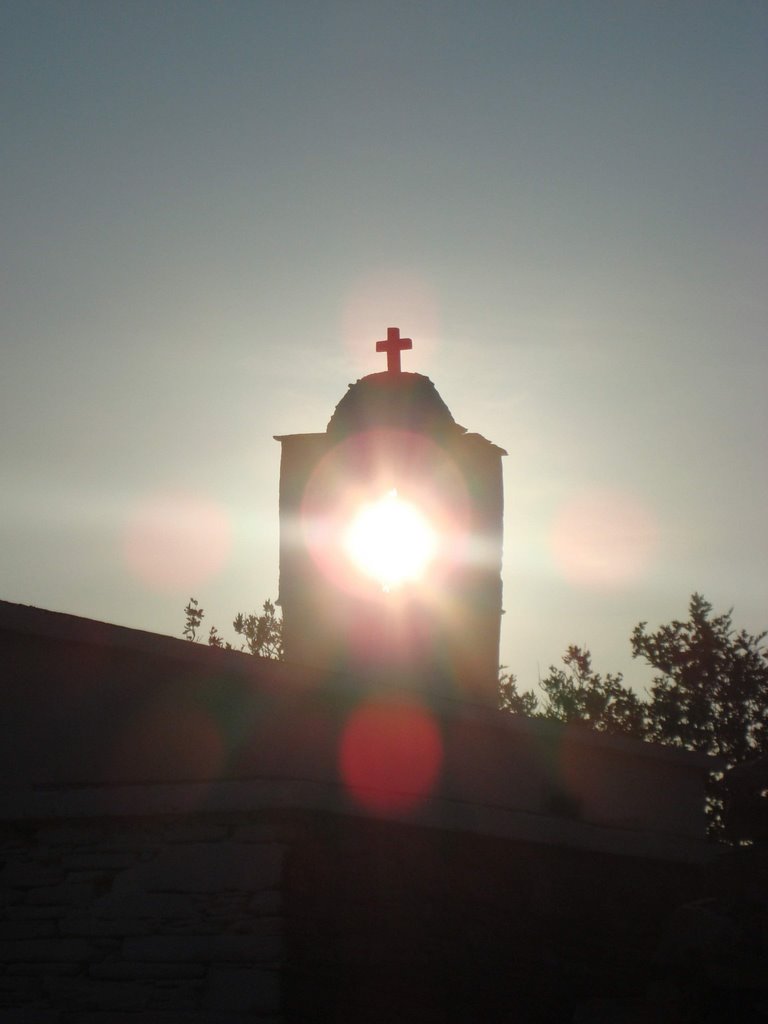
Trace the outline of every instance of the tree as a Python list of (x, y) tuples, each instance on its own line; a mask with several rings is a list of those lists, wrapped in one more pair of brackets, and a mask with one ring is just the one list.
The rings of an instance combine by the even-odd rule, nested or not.
[(562, 659), (567, 671), (551, 666), (548, 675), (539, 683), (546, 696), (542, 716), (565, 722), (580, 721), (599, 731), (642, 738), (646, 732), (646, 714), (644, 701), (632, 690), (623, 684), (622, 673), (601, 675), (592, 669), (590, 651), (571, 644)]
[(643, 700), (628, 687), (623, 685), (623, 677), (620, 673), (601, 676), (592, 669), (590, 652), (572, 644), (562, 658), (566, 671), (551, 665), (547, 676), (539, 680), (539, 685), (545, 696), (543, 705), (533, 691), (518, 691), (516, 678), (511, 674), (500, 674), (500, 707), (505, 710), (567, 723), (580, 722), (600, 731), (643, 738), (646, 732), (646, 706)]
[(649, 709), (649, 736), (660, 741), (721, 756), (731, 765), (768, 751), (768, 662), (763, 644), (766, 634), (752, 635), (743, 630), (736, 632), (732, 625), (732, 611), (712, 617), (712, 604), (696, 593), (690, 598), (688, 622), (674, 621), (649, 634), (645, 621), (635, 627), (631, 639), (633, 658), (642, 657), (658, 672), (651, 687)]
[[(632, 658), (642, 658), (656, 670), (647, 701), (623, 684), (622, 674), (600, 674), (593, 672), (590, 651), (571, 645), (562, 659), (566, 669), (550, 667), (548, 675), (538, 683), (544, 695), (543, 704), (533, 691), (519, 692), (513, 674), (500, 675), (501, 707), (519, 713), (566, 722), (582, 722), (596, 730), (652, 740), (722, 757), (727, 768), (768, 757), (768, 652), (764, 644), (767, 633), (753, 635), (744, 630), (736, 631), (732, 624), (732, 611), (713, 616), (711, 604), (698, 594), (691, 595), (688, 620), (669, 623), (650, 633), (645, 622), (638, 623), (631, 636)], [(711, 833), (722, 835), (726, 829), (725, 812), (728, 799), (728, 779), (721, 773), (713, 773), (708, 788), (708, 809)], [(757, 764), (753, 772), (766, 771)]]
[(518, 692), (517, 680), (514, 674), (504, 672), (505, 666), (501, 665), (499, 671), (499, 679), (500, 709), (517, 714), (521, 714), (531, 717), (537, 717), (539, 701), (533, 691)]
[[(264, 601), (262, 615), (238, 613), (232, 623), (235, 633), (244, 639), (239, 648), (224, 640), (216, 626), (211, 626), (206, 640), (210, 646), (230, 650), (247, 650), (250, 654), (279, 660), (283, 658), (282, 621), (277, 615), (274, 602), (268, 599)], [(194, 642), (199, 639), (198, 634), (205, 614), (195, 598), (191, 598), (185, 609), (185, 624), (183, 635), (189, 640)]]
[[(689, 601), (689, 621), (674, 621), (650, 634), (644, 621), (631, 633), (632, 657), (643, 657), (658, 673), (653, 680), (648, 707), (649, 738), (722, 757), (728, 768), (768, 755), (768, 653), (763, 643), (767, 633), (753, 635), (744, 630), (735, 631), (732, 625), (732, 610), (713, 617), (712, 605), (696, 592)], [(711, 777), (708, 790), (711, 831), (716, 834), (724, 832), (726, 824), (724, 813), (728, 799), (728, 781), (720, 772)]]

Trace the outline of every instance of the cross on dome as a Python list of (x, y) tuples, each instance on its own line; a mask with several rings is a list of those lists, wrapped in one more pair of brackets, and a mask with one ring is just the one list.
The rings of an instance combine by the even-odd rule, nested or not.
[(390, 326), (387, 330), (387, 338), (376, 342), (376, 352), (386, 352), (387, 356), (387, 371), (393, 373), (401, 373), (401, 360), (400, 355), (401, 351), (412, 349), (413, 345), (411, 338), (401, 338), (399, 328)]

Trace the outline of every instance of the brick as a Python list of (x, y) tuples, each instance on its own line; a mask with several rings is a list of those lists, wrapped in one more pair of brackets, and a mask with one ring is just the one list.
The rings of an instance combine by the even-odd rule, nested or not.
[(246, 825), (237, 826), (233, 829), (232, 840), (236, 842), (261, 843), (286, 841), (286, 826), (279, 826), (272, 823), (257, 823)]
[[(9, 1006), (19, 1007), (34, 1001), (39, 997), (39, 978), (14, 975), (9, 974), (0, 977), (0, 1007)], [(0, 1011), (0, 1020), (2, 1020), (4, 1011)]]
[(20, 838), (23, 838), (18, 828), (8, 822), (4, 822), (0, 827), (0, 842), (4, 845), (11, 844)]
[(90, 904), (94, 896), (94, 884), (89, 882), (75, 882), (65, 881), (60, 884), (54, 885), (47, 885), (29, 890), (27, 897), (27, 902), (32, 905), (79, 905), (84, 906)]
[(90, 944), (84, 941), (76, 939), (25, 939), (13, 941), (9, 940), (0, 941), (0, 961), (7, 964), (22, 961), (85, 961), (91, 958), (92, 948)]
[(123, 944), (123, 952), (126, 959), (169, 962), (184, 961), (247, 961), (251, 960), (272, 961), (281, 957), (283, 950), (282, 936), (275, 934), (262, 935), (204, 935), (148, 936), (137, 938), (127, 938)]
[(0, 907), (4, 907), (16, 904), (22, 901), (24, 897), (24, 891), (20, 889), (7, 888), (0, 890)]
[(102, 919), (84, 915), (63, 917), (59, 923), (59, 931), (62, 936), (74, 936), (87, 937), (110, 936), (124, 937), (145, 934), (147, 929), (147, 922), (143, 919), (131, 919), (127, 918), (113, 919)]
[[(200, 994), (197, 989), (191, 987), (192, 983), (183, 987), (177, 987), (163, 991), (155, 991), (146, 1011), (151, 1014), (153, 1019), (156, 1010), (171, 1010), (178, 1012), (184, 1010), (191, 1011), (197, 1008), (200, 1002)], [(201, 982), (197, 981), (193, 984), (199, 987)]]
[(95, 1005), (104, 1010), (143, 1011), (154, 991), (151, 985), (143, 985), (133, 980), (129, 982), (111, 981), (101, 981), (86, 977), (75, 978), (45, 978), (45, 989), (56, 1002), (63, 1000), (72, 1008), (91, 1008)]
[(102, 849), (96, 846), (91, 851), (78, 851), (65, 855), (63, 859), (63, 865), (69, 870), (75, 870), (112, 871), (130, 866), (136, 861), (137, 855), (136, 851), (124, 850)]
[(8, 973), (14, 975), (31, 975), (37, 979), (41, 979), (49, 975), (75, 975), (80, 973), (83, 967), (79, 962), (64, 963), (47, 961), (49, 962), (22, 962), (9, 965), (7, 969)]
[(82, 883), (86, 882), (95, 883), (97, 886), (109, 888), (113, 881), (115, 872), (110, 870), (86, 869), (75, 869), (68, 871), (68, 876), (67, 881), (71, 882)]
[(239, 1015), (237, 1020), (231, 1017), (190, 1010), (164, 1010), (160, 1009), (142, 1013), (139, 1017), (135, 1012), (112, 1011), (108, 1012), (79, 1010), (75, 1011), (62, 1011), (55, 1024), (146, 1024), (208, 1024), (263, 1024), (260, 1018), (254, 1019)]
[(0, 922), (0, 941), (30, 938), (45, 938), (56, 934), (56, 925), (53, 919), (33, 919), (7, 920)]
[(50, 866), (28, 861), (11, 861), (0, 874), (0, 888), (10, 887), (25, 888), (30, 888), (38, 886), (52, 886), (61, 882), (65, 876), (64, 870), (58, 865)]
[(253, 914), (275, 914), (279, 913), (283, 906), (283, 902), (282, 893), (278, 890), (266, 890), (250, 896), (247, 903), (248, 911)]
[(203, 1005), (217, 1010), (254, 1011), (274, 1012), (279, 1009), (281, 995), (279, 978), (276, 972), (250, 968), (222, 966), (213, 966), (210, 971), (206, 986)]
[(226, 825), (210, 823), (201, 823), (181, 821), (166, 832), (166, 840), (170, 843), (196, 843), (217, 842), (227, 839), (229, 829)]
[(229, 931), (229, 927), (225, 928), (220, 923), (208, 918), (198, 918), (185, 921), (174, 921), (164, 920), (154, 933), (158, 935), (165, 935), (171, 937), (179, 936), (215, 934), (224, 930)]
[(164, 979), (197, 979), (202, 977), (206, 974), (207, 966), (201, 963), (186, 963), (182, 962), (172, 963), (137, 961), (115, 960), (92, 965), (89, 969), (89, 974), (94, 977), (108, 979), (124, 979), (141, 978)]
[(59, 1024), (60, 1020), (59, 1011), (33, 1007), (35, 1008), (7, 1009), (3, 1009), (1, 1019), (3, 1024)]
[(198, 916), (202, 908), (203, 897), (196, 894), (178, 893), (163, 893), (143, 894), (145, 901), (141, 906), (151, 911), (151, 916), (162, 918), (181, 918), (188, 919)]
[(104, 838), (104, 829), (97, 825), (93, 826), (67, 826), (52, 826), (41, 828), (37, 835), (37, 842), (51, 846), (88, 846), (102, 842)]
[(64, 913), (66, 908), (56, 905), (47, 905), (38, 906), (19, 905), (6, 908), (3, 916), (8, 920), (30, 920), (34, 919), (41, 920), (57, 920)]
[(208, 844), (181, 844), (165, 849), (155, 861), (137, 866), (116, 881), (116, 891), (125, 886), (144, 888), (149, 891), (204, 893), (230, 890), (251, 891), (276, 888), (280, 879), (283, 849), (276, 844)]
[[(116, 830), (112, 830), (104, 836), (104, 844), (111, 849), (125, 851), (134, 851), (138, 853), (148, 850), (156, 849), (165, 843), (165, 831), (160, 827), (151, 828), (138, 827), (131, 829), (120, 828)], [(83, 849), (88, 848), (85, 843)]]
[(113, 1011), (108, 1013), (100, 1011), (62, 1011), (60, 1017), (56, 1019), (56, 1024), (146, 1024), (212, 1024), (282, 1024), (280, 1018), (236, 1012), (223, 1012), (189, 1009), (171, 1009), (157, 1008), (138, 1015), (134, 1012)]
[[(201, 908), (201, 898), (195, 894), (173, 893), (149, 893), (128, 883), (130, 880), (123, 880), (120, 887), (93, 902), (91, 909), (93, 916), (102, 919), (118, 919), (129, 918), (155, 921), (169, 918), (187, 920), (193, 920), (199, 916)], [(135, 875), (132, 880), (136, 882)]]

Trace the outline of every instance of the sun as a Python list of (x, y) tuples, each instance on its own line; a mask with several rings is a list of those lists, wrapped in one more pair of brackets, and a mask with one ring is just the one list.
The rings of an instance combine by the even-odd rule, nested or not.
[(394, 488), (378, 500), (363, 505), (344, 534), (343, 543), (345, 552), (357, 569), (380, 584), (383, 590), (387, 591), (420, 579), (435, 555), (437, 547), (437, 537), (425, 516), (412, 504), (400, 498)]

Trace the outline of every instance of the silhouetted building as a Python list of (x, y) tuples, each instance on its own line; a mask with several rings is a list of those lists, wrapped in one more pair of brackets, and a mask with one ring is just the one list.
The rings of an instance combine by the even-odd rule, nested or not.
[[(388, 352), (389, 369), (357, 380), (338, 404), (324, 433), (280, 436), (282, 455), (280, 490), (280, 590), (286, 657), (293, 661), (372, 677), (394, 673), (400, 685), (407, 674), (410, 686), (498, 704), (498, 681), (503, 513), (502, 449), (457, 424), (429, 378), (400, 370), (399, 348), (408, 342), (392, 327), (378, 348)], [(436, 552), (418, 581), (389, 589), (357, 570), (344, 555), (344, 533), (360, 506), (394, 493), (421, 509), (437, 536)], [(379, 525), (383, 534), (389, 529), (385, 520)]]
[(665, 922), (674, 907), (701, 894), (704, 866), (717, 852), (704, 838), (703, 783), (712, 761), (706, 756), (513, 715), (453, 699), (380, 688), (375, 697), (355, 679), (0, 601), (0, 781), (0, 955), (5, 969), (0, 987), (0, 1021), (42, 1024), (112, 1024), (133, 1014), (163, 1024), (448, 1021), (569, 1022), (575, 1007), (591, 999), (642, 997)]
[[(714, 761), (704, 756), (496, 710), (502, 509), (500, 449), (458, 427), (427, 377), (399, 372), (399, 337), (390, 331), (391, 369), (359, 380), (339, 404), (325, 433), (281, 438), (281, 588), (287, 661), (279, 662), (0, 601), (0, 960), (0, 1020), (12, 1024), (104, 1024), (139, 1019), (166, 1024), (482, 1022), (561, 1024), (594, 1000), (641, 1000), (670, 910), (700, 893), (704, 868), (716, 851), (705, 839), (704, 780)], [(349, 519), (384, 500), (384, 513), (372, 530), (393, 531), (394, 492), (420, 511), (419, 530), (435, 528), (433, 559), (403, 583), (384, 561), (372, 574), (349, 559)]]

